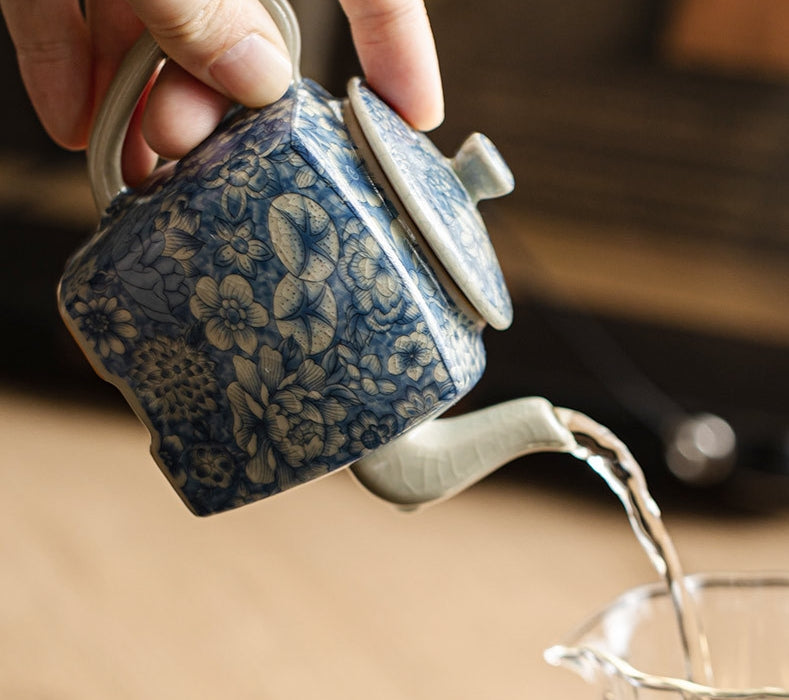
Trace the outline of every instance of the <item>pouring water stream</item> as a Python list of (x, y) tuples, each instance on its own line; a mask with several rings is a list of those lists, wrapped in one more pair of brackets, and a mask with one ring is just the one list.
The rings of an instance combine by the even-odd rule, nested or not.
[(708, 644), (695, 605), (684, 583), (684, 576), (678, 553), (664, 525), (659, 508), (649, 492), (642, 470), (626, 446), (608, 430), (584, 415), (572, 410), (556, 408), (557, 414), (576, 439), (577, 444), (570, 454), (589, 465), (606, 483), (619, 499), (625, 509), (632, 528), (640, 544), (668, 588), (677, 619), (681, 645), (685, 662), (687, 679), (709, 685), (713, 684)]
[(556, 452), (569, 454), (586, 463), (602, 478), (623, 504), (636, 537), (667, 586), (674, 606), (688, 680), (713, 685), (707, 640), (693, 602), (685, 586), (680, 560), (661, 518), (660, 510), (650, 494), (642, 470), (626, 446), (607, 429), (579, 412), (555, 407), (541, 398), (524, 398), (497, 405), (469, 414), (425, 423), (393, 442), (375, 451), (352, 466), (352, 471), (363, 486), (377, 495), (406, 509), (414, 509), (423, 504), (452, 496), (516, 457), (537, 452)]

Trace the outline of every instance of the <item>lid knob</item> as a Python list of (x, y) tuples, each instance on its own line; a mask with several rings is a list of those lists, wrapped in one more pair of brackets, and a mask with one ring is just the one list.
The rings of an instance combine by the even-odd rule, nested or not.
[(514, 178), (511, 171), (494, 145), (487, 137), (480, 133), (473, 133), (465, 140), (451, 162), (452, 167), (456, 174), (463, 184), (475, 204), (480, 200), (496, 198), (510, 193), (514, 188)]

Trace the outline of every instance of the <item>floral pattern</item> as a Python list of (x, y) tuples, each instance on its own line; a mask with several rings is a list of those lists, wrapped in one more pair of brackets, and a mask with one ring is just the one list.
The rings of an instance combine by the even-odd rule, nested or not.
[(195, 285), (195, 293), (190, 300), (190, 307), (194, 315), (205, 324), (205, 334), (208, 341), (220, 350), (229, 350), (236, 345), (251, 355), (257, 345), (257, 328), (265, 326), (269, 319), (268, 311), (254, 300), (253, 292), (250, 283), (238, 275), (229, 275), (218, 284), (212, 277), (201, 277)]
[(248, 219), (237, 225), (219, 219), (215, 225), (216, 234), (224, 242), (218, 246), (214, 258), (214, 262), (221, 267), (227, 266), (249, 279), (255, 279), (258, 273), (258, 266), (272, 257), (272, 252), (264, 241), (254, 237), (254, 223)]
[(96, 233), (70, 260), (59, 288), (61, 313), (99, 373), (119, 386), (152, 432), (155, 458), (185, 502), (198, 514), (210, 514), (269, 496), (350, 463), (457, 401), (480, 377), (484, 362), (479, 318), (465, 314), (435, 277), (414, 237), (364, 168), (343, 122), (339, 103), (309, 81), (302, 81), (273, 106), (259, 111), (238, 110), (212, 137), (141, 190), (123, 192), (108, 209)]
[(274, 131), (274, 139), (264, 141), (266, 148), (261, 148), (253, 133), (244, 134), (241, 138), (230, 142), (232, 149), (224, 154), (222, 159), (206, 171), (202, 178), (202, 183), (206, 188), (217, 189), (221, 192), (221, 202), (226, 211), (240, 213), (247, 211), (249, 199), (262, 199), (279, 191), (276, 170), (266, 156), (274, 150), (284, 136), (283, 130)]
[(354, 320), (357, 324), (356, 330), (363, 343), (376, 332), (388, 332), (394, 328), (413, 321), (418, 315), (418, 309), (408, 298), (402, 281), (396, 269), (392, 267), (388, 257), (373, 236), (366, 232), (360, 221), (352, 220), (345, 231), (348, 241), (339, 270), (340, 276), (352, 295)]
[(213, 488), (226, 489), (230, 484), (234, 475), (234, 464), (233, 459), (229, 452), (221, 445), (205, 445), (199, 444), (188, 451), (188, 461), (191, 473), (195, 479), (205, 486)]
[(131, 355), (129, 365), (129, 378), (132, 386), (139, 396), (142, 403), (150, 412), (160, 416), (164, 423), (195, 422), (217, 409), (216, 400), (218, 389), (214, 376), (215, 363), (203, 352), (193, 347), (183, 339), (159, 336), (141, 342)]
[(132, 315), (127, 309), (118, 308), (118, 299), (99, 296), (84, 301), (81, 299), (75, 302), (74, 309), (79, 326), (86, 338), (92, 343), (94, 348), (102, 358), (107, 358), (111, 352), (119, 354), (123, 353), (126, 348), (124, 340), (134, 338), (137, 334)]
[(234, 358), (237, 380), (229, 385), (228, 394), (234, 418), (234, 431), (238, 444), (251, 456), (245, 471), (252, 482), (268, 484), (277, 479), (279, 488), (283, 488), (328, 471), (327, 460), (337, 454), (345, 439), (337, 424), (348, 415), (340, 397), (336, 396), (328, 382), (325, 370), (309, 358), (289, 370), (281, 352), (263, 346), (256, 363), (238, 356)]
[(427, 334), (418, 330), (406, 336), (400, 336), (395, 340), (392, 352), (388, 361), (388, 369), (395, 376), (405, 373), (410, 379), (417, 381), (421, 378), (426, 367), (433, 361), (435, 347)]
[(441, 398), (441, 394), (437, 387), (433, 386), (428, 386), (425, 390), (421, 392), (409, 387), (406, 391), (404, 397), (394, 401), (393, 406), (396, 413), (404, 419), (412, 419), (421, 415), (428, 415), (434, 412), (440, 404)]
[(359, 414), (358, 418), (349, 424), (350, 450), (352, 454), (358, 455), (377, 448), (389, 442), (396, 434), (398, 424), (397, 417), (391, 414), (380, 416), (370, 411), (364, 410)]
[[(506, 328), (512, 320), (512, 304), (496, 255), (474, 201), (457, 175), (452, 165), (426, 136), (410, 127), (365, 85), (354, 80), (349, 88), (354, 110), (377, 158), (393, 184), (409, 213), (423, 230), (423, 234), (434, 248), (438, 258), (480, 313), (498, 328)], [(485, 139), (489, 151), (497, 153), (491, 143)]]

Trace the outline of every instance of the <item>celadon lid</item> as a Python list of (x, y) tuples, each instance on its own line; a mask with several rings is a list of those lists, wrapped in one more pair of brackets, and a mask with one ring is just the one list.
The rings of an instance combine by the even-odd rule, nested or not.
[(470, 135), (453, 158), (446, 158), (428, 138), (408, 125), (358, 78), (354, 78), (348, 85), (349, 104), (369, 148), (395, 194), (444, 269), (481, 317), (496, 329), (506, 329), (512, 322), (512, 304), (498, 260), (476, 205), (478, 201), (508, 194), (515, 187), (512, 173), (491, 141), (481, 134)]

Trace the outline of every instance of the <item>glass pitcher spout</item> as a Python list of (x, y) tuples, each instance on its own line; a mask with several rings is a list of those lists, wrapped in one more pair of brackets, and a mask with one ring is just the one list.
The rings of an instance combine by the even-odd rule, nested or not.
[(684, 662), (667, 588), (659, 583), (641, 586), (628, 591), (582, 625), (561, 644), (549, 648), (544, 654), (548, 663), (575, 671), (587, 682), (600, 688), (602, 698), (674, 698), (686, 700), (789, 698), (789, 660), (786, 654), (786, 632), (789, 621), (789, 580), (785, 573), (737, 573), (697, 574), (685, 577), (685, 584), (695, 600), (705, 624), (715, 682), (713, 686), (686, 680)]

